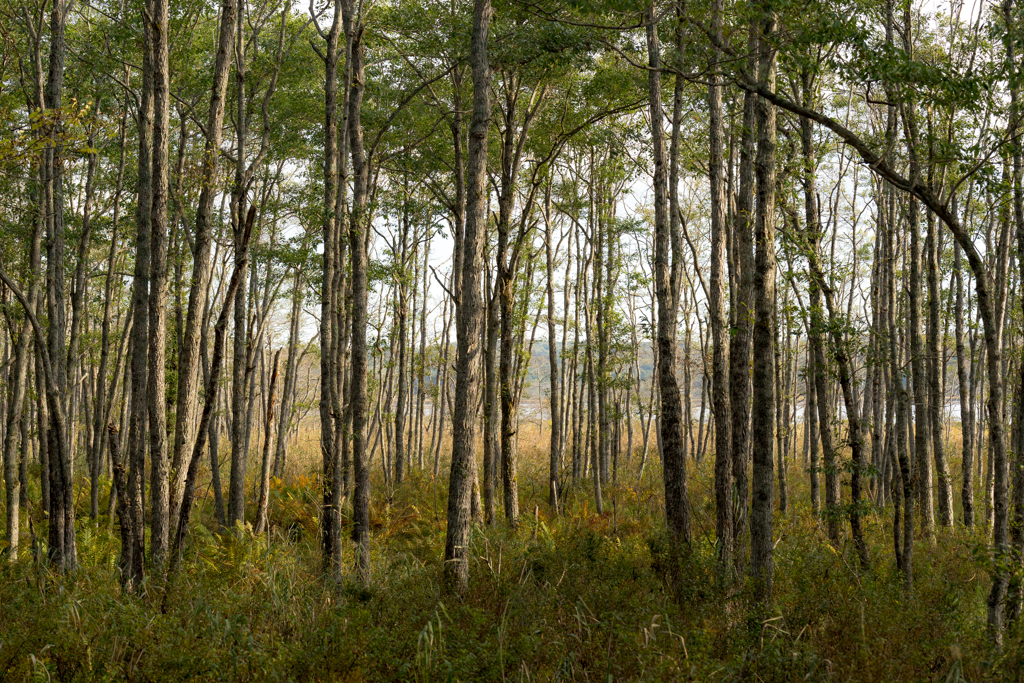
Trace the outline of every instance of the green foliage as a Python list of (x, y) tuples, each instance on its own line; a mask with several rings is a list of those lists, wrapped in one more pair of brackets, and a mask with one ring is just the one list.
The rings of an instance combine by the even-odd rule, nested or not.
[[(462, 599), (438, 592), (445, 526), (423, 503), (447, 497), (442, 483), (415, 469), (391, 503), (375, 499), (371, 510), (373, 583), (365, 589), (348, 576), (352, 549), (344, 547), (344, 583), (336, 586), (318, 572), (317, 480), (306, 478), (272, 484), (269, 535), (218, 535), (197, 524), (186, 548), (183, 571), (166, 585), (149, 578), (136, 595), (122, 594), (116, 572), (117, 536), (104, 523), (80, 522), (81, 571), (64, 578), (24, 562), (0, 569), (0, 668), (5, 679), (84, 680), (418, 680), (647, 680), (786, 681), (999, 680), (1024, 666), (1015, 644), (991, 659), (982, 623), (989, 554), (981, 532), (948, 530), (938, 545), (918, 544), (914, 594), (906, 595), (891, 560), (888, 514), (866, 509), (864, 519), (874, 569), (859, 573), (852, 547), (832, 548), (810, 510), (805, 485), (793, 484), (790, 513), (776, 519), (775, 602), (767, 609), (752, 606), (742, 576), (724, 592), (716, 587), (713, 538), (702, 530), (713, 524), (713, 507), (694, 506), (695, 539), (687, 552), (667, 537), (659, 505), (660, 475), (648, 476), (646, 485), (608, 487), (609, 513), (594, 515), (586, 488), (565, 488), (563, 517), (546, 514), (544, 467), (527, 457), (521, 479), (524, 503), (536, 499), (542, 508), (517, 531), (477, 527), (472, 540), (470, 590)], [(692, 474), (693, 491), (703, 491), (710, 483), (710, 458)], [(629, 480), (635, 459), (623, 465), (620, 481)], [(1017, 627), (1008, 636), (1013, 644), (1024, 635)]]

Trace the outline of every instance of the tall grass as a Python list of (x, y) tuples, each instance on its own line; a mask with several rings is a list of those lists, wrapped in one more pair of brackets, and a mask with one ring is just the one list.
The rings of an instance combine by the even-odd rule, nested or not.
[[(865, 521), (873, 569), (862, 574), (847, 541), (833, 549), (812, 512), (802, 463), (789, 465), (791, 510), (775, 519), (775, 599), (768, 609), (751, 605), (742, 574), (727, 588), (715, 586), (712, 456), (690, 471), (695, 542), (686, 553), (676, 552), (664, 534), (661, 475), (654, 444), (644, 479), (637, 479), (638, 457), (622, 457), (616, 485), (605, 487), (605, 514), (596, 516), (589, 485), (566, 486), (560, 516), (547, 507), (546, 431), (521, 430), (521, 528), (477, 526), (472, 543), (470, 589), (462, 598), (442, 595), (439, 586), (445, 531), (446, 477), (415, 470), (397, 491), (383, 488), (379, 457), (374, 464), (372, 582), (368, 588), (356, 582), (350, 547), (343, 550), (344, 580), (337, 586), (320, 572), (317, 462), (312, 448), (291, 454), (288, 475), (272, 487), (269, 533), (256, 537), (244, 529), (218, 534), (207, 495), (187, 547), (182, 572), (165, 584), (150, 580), (132, 595), (122, 593), (115, 566), (120, 544), (106, 519), (80, 521), (81, 570), (69, 576), (55, 575), (25, 554), (19, 563), (0, 569), (0, 679), (63, 681), (127, 680), (506, 681), (712, 680), (721, 681), (975, 681), (1015, 679), (1021, 673), (1021, 633), (1013, 631), (1002, 653), (991, 651), (984, 630), (984, 595), (988, 586), (984, 531), (939, 530), (937, 544), (917, 543), (915, 593), (906, 595), (893, 565), (890, 513), (874, 509)], [(36, 519), (36, 533), (45, 539), (45, 526)]]

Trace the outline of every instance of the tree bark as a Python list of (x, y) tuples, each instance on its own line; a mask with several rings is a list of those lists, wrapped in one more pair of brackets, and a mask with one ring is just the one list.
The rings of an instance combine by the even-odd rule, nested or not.
[(681, 399), (676, 374), (676, 337), (681, 251), (679, 236), (671, 234), (669, 225), (665, 150), (661, 90), (660, 55), (655, 8), (653, 4), (646, 9), (646, 29), (648, 65), (648, 96), (655, 170), (654, 177), (655, 209), (655, 275), (657, 304), (659, 364), (658, 368), (661, 408), (659, 427), (662, 447), (666, 513), (669, 530), (676, 541), (688, 545), (690, 541), (690, 515), (687, 488)]
[(929, 316), (926, 340), (928, 363), (928, 416), (937, 485), (939, 524), (944, 527), (951, 527), (953, 523), (953, 487), (944, 445), (942, 418), (943, 404), (941, 375), (942, 357), (939, 344), (944, 333), (940, 325), (939, 260), (939, 248), (934, 213), (928, 212), (925, 248)]
[(370, 535), (369, 524), (370, 485), (369, 476), (369, 461), (366, 450), (367, 374), (367, 250), (370, 230), (370, 217), (367, 213), (370, 171), (364, 148), (361, 115), (365, 78), (365, 64), (362, 15), (357, 15), (354, 0), (342, 0), (343, 20), (346, 37), (351, 43), (349, 59), (351, 78), (348, 97), (348, 137), (352, 162), (353, 184), (352, 208), (349, 217), (349, 246), (351, 262), (351, 388), (349, 393), (352, 431), (352, 456), (354, 468), (353, 523), (352, 538), (356, 545), (357, 572), (364, 583), (370, 583), (369, 550)]
[(132, 565), (128, 586), (134, 586), (141, 582), (144, 575), (145, 541), (145, 484), (144, 480), (146, 447), (148, 364), (149, 295), (152, 186), (153, 123), (152, 40), (148, 35), (152, 28), (151, 23), (144, 20), (143, 63), (143, 88), (136, 118), (139, 143), (137, 181), (137, 222), (132, 301), (134, 316), (131, 332), (131, 400), (126, 458), (129, 469), (129, 495), (133, 528), (131, 539), (135, 546), (131, 555)]
[[(752, 388), (752, 449), (751, 568), (755, 599), (766, 604), (771, 600), (773, 580), (773, 538), (774, 432), (775, 428), (774, 415), (775, 392), (773, 370), (776, 317), (775, 302), (776, 259), (775, 254), (775, 186), (776, 112), (775, 105), (759, 97), (756, 110), (758, 141), (755, 165), (756, 187), (754, 288), (753, 365)], [(757, 49), (759, 86), (771, 92), (775, 87), (776, 54), (772, 42), (777, 26), (777, 17), (767, 1), (760, 4), (759, 30), (761, 34)]]
[(559, 472), (562, 455), (561, 446), (562, 442), (561, 429), (561, 401), (559, 369), (556, 339), (556, 324), (554, 290), (554, 279), (553, 228), (551, 217), (551, 184), (546, 185), (544, 209), (546, 282), (545, 288), (547, 300), (547, 333), (549, 369), (549, 395), (551, 423), (549, 453), (548, 494), (549, 504), (556, 515), (559, 508)]
[(211, 428), (212, 417), (218, 396), (217, 388), (223, 365), (226, 332), (233, 301), (241, 286), (242, 272), (247, 268), (249, 244), (256, 212), (255, 207), (251, 207), (245, 220), (240, 242), (236, 243), (236, 257), (232, 274), (229, 281), (223, 304), (214, 329), (214, 342), (205, 391), (204, 405), (200, 418), (196, 441), (187, 465), (187, 474), (183, 491), (180, 512), (171, 550), (170, 572), (174, 572), (180, 564), (184, 537), (187, 531), (194, 499), (195, 487), (201, 460)]
[(966, 352), (964, 340), (964, 287), (962, 271), (962, 259), (960, 249), (954, 247), (954, 261), (953, 272), (956, 288), (955, 311), (955, 336), (961, 424), (962, 450), (962, 483), (961, 494), (964, 526), (970, 527), (974, 525), (973, 460), (974, 446), (973, 442), (974, 428), (974, 414), (969, 393), (968, 367), (971, 361)]
[(153, 96), (153, 135), (150, 275), (149, 288), (148, 374), (147, 395), (151, 468), (151, 563), (155, 572), (162, 573), (166, 558), (169, 532), (169, 502), (166, 391), (166, 341), (168, 284), (167, 259), (170, 111), (168, 0), (150, 0), (150, 9), (145, 21), (150, 22), (149, 36), (151, 40)]
[[(65, 572), (77, 568), (77, 554), (71, 452), (73, 445), (67, 431), (66, 412), (70, 404), (67, 371), (65, 284), (64, 199), (64, 178), (63, 115), (59, 115), (54, 125), (53, 140), (46, 145), (47, 182), (45, 188), (48, 209), (47, 232), (47, 312), (49, 320), (48, 350), (51, 361), (49, 369), (53, 384), (46, 388), (61, 405), (57, 411), (49, 398), (51, 427), (49, 431), (51, 457), (56, 456), (57, 460), (50, 463), (50, 493), (49, 558), (52, 565)], [(68, 6), (65, 0), (55, 0), (52, 4), (50, 19), (51, 36), (46, 93), (46, 108), (51, 111), (61, 111), (66, 50), (65, 34)]]
[(171, 462), (171, 483), (169, 495), (169, 529), (177, 528), (184, 482), (187, 474), (186, 457), (191, 453), (196, 427), (201, 361), (201, 346), (202, 328), (205, 321), (213, 266), (211, 255), (213, 232), (213, 206), (217, 191), (215, 184), (218, 174), (228, 78), (232, 61), (232, 44), (237, 16), (237, 0), (222, 0), (210, 100), (206, 124), (206, 134), (200, 174), (200, 193), (195, 219), (195, 234), (192, 248), (193, 264), (184, 329), (178, 362), (178, 382), (174, 438)]
[[(748, 464), (750, 441), (751, 385), (750, 367), (752, 350), (751, 339), (754, 314), (754, 259), (752, 229), (753, 215), (756, 93), (746, 92), (743, 99), (739, 170), (739, 183), (733, 227), (734, 254), (732, 280), (736, 282), (735, 304), (733, 313), (734, 325), (730, 341), (730, 398), (732, 421), (732, 469), (735, 494), (733, 524), (734, 556), (738, 574), (746, 565), (745, 541), (748, 534), (749, 516), (749, 489)], [(752, 27), (749, 32), (748, 45), (748, 68), (755, 69), (756, 30)]]
[(486, 234), (487, 178), (487, 135), (490, 118), (490, 69), (488, 61), (488, 33), (491, 10), (490, 0), (475, 0), (470, 51), (473, 87), (473, 102), (468, 154), (466, 219), (462, 258), (461, 286), (457, 306), (457, 344), (455, 405), (452, 417), (453, 442), (447, 513), (447, 526), (443, 578), (445, 590), (462, 594), (469, 587), (469, 547), (471, 540), (471, 500), (476, 471), (474, 450), (481, 328), (482, 324), (481, 277), (483, 244)]
[(267, 528), (268, 503), (271, 471), (270, 445), (272, 441), (271, 432), (274, 410), (275, 392), (277, 381), (281, 348), (275, 353), (269, 385), (264, 422), (264, 442), (262, 454), (262, 464), (260, 482), (260, 489), (257, 508), (256, 522), (254, 526), (254, 534), (262, 534)]
[[(245, 526), (245, 482), (248, 460), (248, 425), (246, 405), (251, 371), (249, 364), (249, 349), (254, 340), (249, 335), (248, 267), (240, 271), (240, 294), (234, 298), (234, 318), (231, 397), (231, 437), (230, 441), (231, 459), (228, 486), (227, 511), (227, 525), (229, 530)], [(234, 53), (235, 63), (235, 170), (231, 200), (231, 221), (235, 243), (240, 243), (244, 229), (248, 198), (245, 149), (248, 135), (246, 84), (247, 73), (245, 47), (245, 5), (240, 5), (239, 20), (236, 24)], [(236, 250), (236, 263), (240, 253)]]
[[(709, 120), (709, 175), (711, 199), (711, 257), (709, 301), (713, 354), (712, 400), (716, 422), (715, 439), (715, 481), (717, 557), (720, 580), (724, 582), (731, 571), (733, 550), (733, 484), (731, 454), (733, 421), (729, 391), (729, 369), (730, 341), (726, 326), (728, 322), (725, 296), (727, 232), (723, 145), (724, 133), (721, 75), (718, 63), (720, 55), (716, 49), (710, 63), (711, 77), (708, 88)], [(724, 0), (714, 0), (712, 7), (712, 32), (721, 37)]]
[[(22, 492), (27, 489), (28, 483), (24, 477), (15, 454), (15, 449), (20, 439), (22, 450), (27, 449), (28, 443), (23, 438), (22, 423), (28, 420), (26, 402), (30, 353), (33, 346), (31, 325), (26, 317), (15, 351), (14, 368), (10, 374), (7, 413), (8, 428), (4, 437), (3, 452), (4, 474), (7, 508), (6, 531), (8, 560), (13, 563), (17, 559), (19, 543), (19, 529)], [(39, 211), (34, 214), (29, 250), (29, 282), (28, 301), (35, 303), (39, 300), (42, 264), (43, 212)]]

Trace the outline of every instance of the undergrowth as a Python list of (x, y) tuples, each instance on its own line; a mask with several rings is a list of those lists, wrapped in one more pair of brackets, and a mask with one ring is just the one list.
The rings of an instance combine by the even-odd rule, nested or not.
[(605, 488), (605, 514), (595, 515), (589, 487), (566, 488), (561, 515), (548, 509), (542, 454), (521, 466), (522, 517), (518, 528), (477, 526), (472, 541), (470, 589), (465, 596), (442, 595), (439, 583), (444, 543), (446, 486), (415, 470), (398, 491), (373, 490), (371, 583), (356, 583), (350, 547), (345, 545), (341, 583), (325, 577), (318, 551), (317, 481), (304, 475), (273, 485), (270, 533), (256, 537), (247, 528), (216, 533), (208, 503), (200, 508), (180, 572), (168, 580), (150, 579), (131, 595), (122, 592), (116, 568), (119, 541), (107, 518), (79, 520), (80, 570), (68, 576), (55, 575), (26, 551), (18, 563), (0, 568), (0, 679), (51, 681), (291, 681), (483, 681), (713, 680), (718, 681), (966, 681), (1015, 680), (1022, 669), (1021, 633), (1012, 630), (1002, 651), (992, 650), (985, 632), (984, 598), (989, 585), (982, 532), (940, 529), (935, 545), (922, 538), (916, 545), (914, 591), (906, 594), (892, 560), (890, 514), (874, 510), (865, 522), (873, 569), (861, 572), (849, 542), (833, 548), (809, 508), (797, 466), (791, 469), (790, 511), (776, 515), (774, 600), (769, 607), (751, 605), (742, 572), (725, 587), (716, 584), (710, 462), (706, 461), (692, 474), (693, 543), (684, 553), (665, 536), (659, 472), (655, 462), (638, 485), (634, 467), (623, 467), (616, 485)]

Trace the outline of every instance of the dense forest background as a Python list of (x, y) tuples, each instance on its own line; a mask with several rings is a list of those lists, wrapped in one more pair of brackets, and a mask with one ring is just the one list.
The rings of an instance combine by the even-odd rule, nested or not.
[(907, 0), (326, 0), (132, 1), (0, 0), (0, 441), (3, 459), (0, 678), (15, 680), (1015, 680), (1021, 675), (1024, 592), (1024, 170), (1021, 117), (1024, 12), (1018, 0), (923, 5)]

